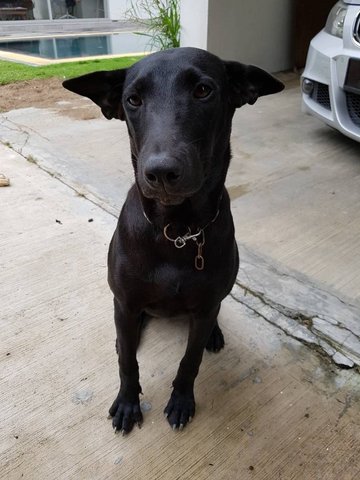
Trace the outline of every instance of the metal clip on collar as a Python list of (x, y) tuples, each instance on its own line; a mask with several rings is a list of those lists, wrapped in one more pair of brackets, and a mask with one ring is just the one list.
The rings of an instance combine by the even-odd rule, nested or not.
[(168, 236), (168, 228), (171, 226), (168, 223), (164, 228), (163, 232), (166, 239), (174, 243), (175, 247), (179, 249), (183, 248), (188, 240), (194, 240), (198, 247), (198, 252), (195, 258), (195, 268), (200, 271), (204, 269), (204, 258), (202, 255), (202, 248), (205, 243), (205, 235), (203, 229), (199, 229), (197, 233), (191, 235), (191, 230), (189, 226), (187, 232), (184, 236), (179, 236), (174, 239)]

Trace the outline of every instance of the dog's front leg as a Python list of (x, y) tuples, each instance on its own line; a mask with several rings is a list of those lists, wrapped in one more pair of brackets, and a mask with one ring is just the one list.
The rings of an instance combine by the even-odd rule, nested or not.
[(119, 367), (120, 383), (120, 389), (118, 394), (109, 411), (110, 416), (113, 417), (112, 424), (115, 432), (120, 430), (123, 434), (127, 433), (131, 431), (136, 422), (140, 428), (143, 419), (140, 407), (139, 398), (141, 391), (141, 387), (139, 383), (139, 369), (136, 354), (139, 338), (139, 333), (141, 322), (141, 315), (137, 313), (132, 312), (115, 298), (114, 299), (115, 322), (117, 337), (117, 346)]
[(217, 317), (220, 307), (220, 305), (208, 312), (190, 316), (190, 324), (188, 342), (185, 354), (180, 363), (176, 377), (173, 383), (173, 391), (169, 401), (164, 411), (170, 425), (174, 429), (179, 428), (181, 431), (185, 425), (191, 420), (195, 413), (194, 382), (199, 370), (202, 359), (204, 349), (216, 323)]

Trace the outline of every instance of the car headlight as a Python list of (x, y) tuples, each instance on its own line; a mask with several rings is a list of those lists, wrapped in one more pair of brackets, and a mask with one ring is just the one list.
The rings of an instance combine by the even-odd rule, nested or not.
[(343, 36), (343, 32), (345, 17), (347, 12), (348, 6), (341, 1), (338, 1), (334, 6), (330, 12), (326, 24), (325, 31), (330, 34), (342, 38)]

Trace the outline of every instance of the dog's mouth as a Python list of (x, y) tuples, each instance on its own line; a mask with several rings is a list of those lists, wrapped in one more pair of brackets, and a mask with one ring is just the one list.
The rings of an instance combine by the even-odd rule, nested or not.
[(164, 206), (174, 206), (182, 204), (185, 199), (185, 197), (183, 196), (165, 195), (157, 198), (158, 201)]
[(193, 190), (184, 192), (176, 192), (172, 193), (168, 192), (164, 189), (160, 191), (149, 191), (140, 187), (140, 190), (144, 197), (154, 200), (159, 203), (163, 206), (177, 206), (182, 204), (185, 200), (190, 198), (194, 196), (198, 192), (198, 188)]
[(160, 203), (166, 207), (174, 206), (177, 205), (181, 205), (185, 199), (184, 197), (176, 197), (172, 196), (170, 197), (163, 197), (158, 199)]
[(139, 187), (141, 192), (146, 198), (154, 200), (164, 206), (176, 206), (182, 204), (185, 200), (193, 195), (195, 191), (185, 191), (171, 192), (167, 191), (164, 187), (160, 189), (156, 190), (150, 190), (145, 184), (145, 188), (139, 181)]
[(147, 185), (143, 185), (142, 182), (138, 182), (138, 186), (140, 191), (144, 197), (155, 201), (164, 206), (176, 206), (182, 204), (185, 200), (187, 198), (192, 195), (192, 193), (184, 192), (176, 192), (172, 193), (165, 190), (165, 188), (160, 189), (156, 190), (147, 188)]

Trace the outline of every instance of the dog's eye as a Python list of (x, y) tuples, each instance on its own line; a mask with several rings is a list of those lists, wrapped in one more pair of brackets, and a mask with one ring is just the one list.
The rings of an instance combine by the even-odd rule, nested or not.
[(134, 94), (127, 98), (127, 101), (131, 106), (138, 107), (142, 105), (142, 101), (140, 96), (136, 94)]
[(195, 98), (202, 99), (208, 97), (212, 91), (211, 87), (208, 86), (204, 84), (199, 84), (195, 89), (193, 94)]

